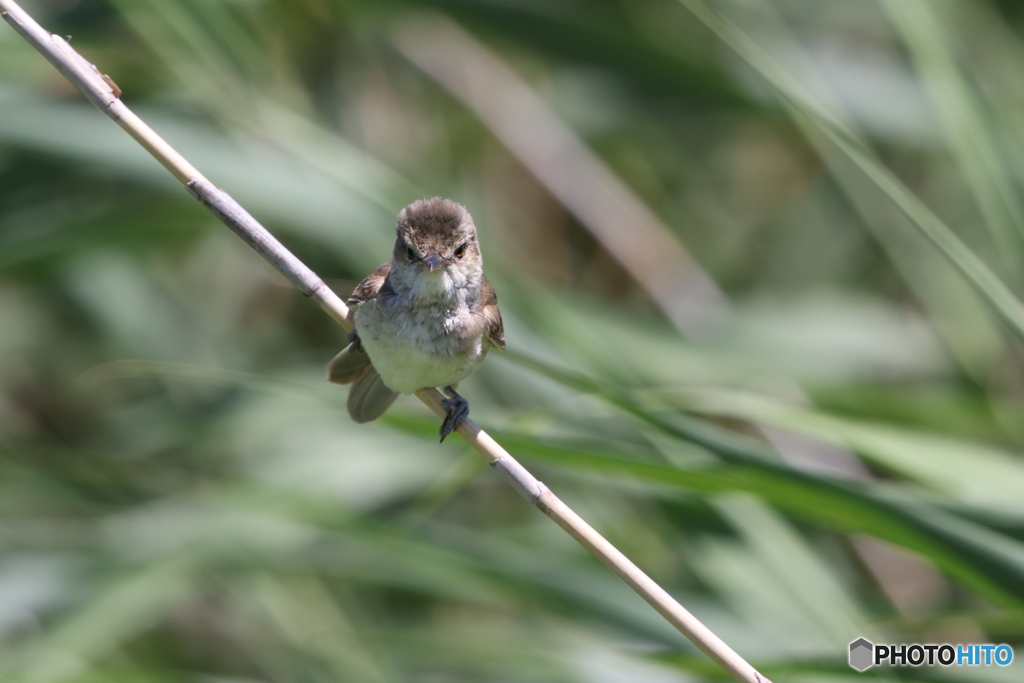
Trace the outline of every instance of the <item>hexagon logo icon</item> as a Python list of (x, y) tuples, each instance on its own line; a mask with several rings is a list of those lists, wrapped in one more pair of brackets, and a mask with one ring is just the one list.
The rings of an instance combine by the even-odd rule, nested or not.
[(849, 648), (849, 665), (853, 668), (862, 672), (873, 665), (873, 644), (862, 637), (850, 643)]

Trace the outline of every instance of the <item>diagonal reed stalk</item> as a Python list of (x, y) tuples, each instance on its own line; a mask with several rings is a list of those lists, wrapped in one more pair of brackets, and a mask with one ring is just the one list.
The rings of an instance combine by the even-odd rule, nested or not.
[[(63, 39), (46, 31), (12, 0), (0, 0), (0, 9), (5, 20), (41, 53), (97, 107), (115, 121), (165, 166), (197, 199), (287, 278), (304, 294), (313, 299), (348, 332), (353, 328), (350, 309), (330, 288), (226, 193), (216, 187), (127, 107), (120, 99), (120, 91), (110, 78), (102, 74)], [(614, 572), (676, 628), (734, 678), (745, 683), (771, 683), (749, 664), (534, 477), (490, 436), (468, 418), (457, 430), (522, 495), (547, 515)], [(435, 388), (417, 391), (417, 396), (437, 414), (443, 417), (442, 396)]]

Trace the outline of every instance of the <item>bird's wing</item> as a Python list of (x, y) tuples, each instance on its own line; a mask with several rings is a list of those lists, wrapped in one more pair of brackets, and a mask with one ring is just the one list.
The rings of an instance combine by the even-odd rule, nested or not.
[(348, 345), (331, 360), (327, 367), (328, 380), (333, 383), (340, 384), (348, 384), (357, 380), (371, 363), (368, 355), (360, 344), (353, 342)]
[(384, 285), (391, 268), (391, 261), (387, 261), (373, 271), (370, 275), (357, 285), (347, 302), (350, 306), (359, 304), (376, 297)]
[(505, 350), (505, 343), (503, 325), (496, 294), (492, 286), (484, 275), (481, 287), (479, 305), (485, 320), (485, 334), (490, 343), (500, 349)]
[[(331, 382), (339, 384), (348, 384), (356, 381), (363, 375), (364, 371), (371, 363), (369, 357), (358, 341), (353, 341), (334, 357), (327, 367), (328, 378)], [(392, 263), (388, 261), (373, 271), (369, 276), (359, 283), (347, 301), (349, 306), (355, 306), (377, 296), (384, 285)]]

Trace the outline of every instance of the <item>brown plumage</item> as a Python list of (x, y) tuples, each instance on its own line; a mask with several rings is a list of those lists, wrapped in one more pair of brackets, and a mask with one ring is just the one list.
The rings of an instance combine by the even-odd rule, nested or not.
[(480, 364), (489, 347), (505, 348), (503, 326), (494, 289), (482, 273), (482, 260), (471, 215), (458, 203), (437, 197), (412, 203), (400, 212), (396, 227), (397, 237), (392, 260), (381, 265), (355, 288), (347, 303), (356, 310), (354, 340), (328, 364), (328, 380), (341, 384), (353, 383), (348, 402), (349, 413), (357, 423), (377, 419), (393, 402), (399, 393), (409, 393), (426, 386), (444, 387), (452, 397), (445, 404), (450, 413), (442, 426), (442, 440), (468, 413), (468, 404), (454, 392), (457, 383)]

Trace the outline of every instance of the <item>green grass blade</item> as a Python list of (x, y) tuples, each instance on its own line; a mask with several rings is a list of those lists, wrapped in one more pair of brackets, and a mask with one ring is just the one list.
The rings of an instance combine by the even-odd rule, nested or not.
[(767, 461), (762, 454), (731, 442), (731, 438), (708, 426), (688, 419), (682, 428), (671, 428), (677, 435), (692, 434), (692, 440), (735, 462), (727, 466), (691, 471), (599, 453), (594, 444), (557, 445), (507, 433), (498, 437), (517, 455), (599, 473), (618, 479), (625, 477), (650, 483), (712, 493), (740, 490), (756, 494), (787, 513), (827, 528), (847, 533), (867, 533), (925, 555), (954, 578), (1004, 608), (1019, 611), (1024, 607), (1024, 548), (1014, 540), (926, 504), (917, 504), (884, 496), (868, 487), (828, 479)]
[(1024, 209), (1017, 197), (1008, 171), (999, 155), (997, 144), (991, 132), (991, 122), (986, 120), (977, 92), (970, 87), (962, 72), (958, 69), (951, 46), (954, 42), (936, 5), (915, 0), (884, 0), (883, 4), (910, 50), (934, 103), (933, 109), (943, 128), (948, 143), (1002, 256), (1011, 267), (1019, 264), (1018, 254), (1024, 234)]
[(679, 0), (727, 44), (735, 50), (774, 87), (795, 117), (803, 118), (820, 132), (886, 194), (890, 199), (978, 290), (994, 309), (1017, 334), (1024, 337), (1024, 306), (990, 268), (960, 240), (954, 232), (884, 166), (853, 132), (824, 108), (790, 75), (736, 25), (713, 10), (703, 0)]
[(557, 445), (510, 434), (498, 435), (510, 451), (611, 474), (626, 475), (646, 481), (711, 492), (741, 489), (758, 495), (787, 512), (840, 531), (869, 533), (926, 555), (950, 575), (1004, 607), (1020, 611), (1024, 605), (1024, 546), (1011, 538), (948, 513), (929, 503), (911, 502), (864, 484), (822, 476), (782, 464), (770, 451), (751, 440), (689, 416), (659, 414), (646, 409), (623, 392), (604, 387), (574, 372), (549, 367), (539, 361), (519, 359), (522, 363), (580, 391), (597, 394), (651, 428), (672, 439), (701, 446), (720, 457), (728, 466), (693, 470), (628, 459), (618, 454), (595, 454), (594, 443), (585, 446)]

